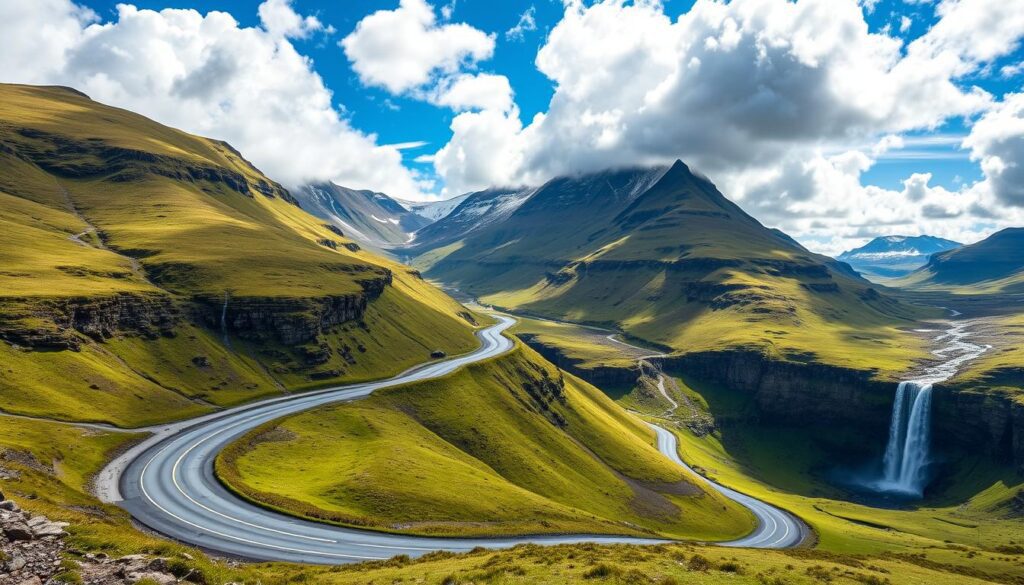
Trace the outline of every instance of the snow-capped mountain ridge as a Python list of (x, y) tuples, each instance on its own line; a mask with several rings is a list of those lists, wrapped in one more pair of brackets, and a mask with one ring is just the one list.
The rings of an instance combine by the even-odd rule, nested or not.
[(958, 242), (927, 235), (917, 236), (892, 235), (875, 238), (862, 247), (845, 252), (837, 257), (840, 260), (848, 263), (865, 276), (889, 278), (903, 276), (923, 266), (932, 254), (960, 247)]

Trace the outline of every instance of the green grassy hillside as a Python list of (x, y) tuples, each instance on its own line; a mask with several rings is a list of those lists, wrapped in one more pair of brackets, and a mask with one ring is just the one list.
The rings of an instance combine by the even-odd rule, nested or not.
[[(1013, 468), (962, 450), (951, 450), (943, 454), (945, 476), (931, 487), (927, 498), (920, 502), (902, 503), (865, 499), (864, 495), (844, 487), (837, 475), (846, 472), (856, 475), (867, 459), (881, 452), (884, 444), (853, 429), (831, 428), (827, 434), (814, 427), (802, 428), (745, 420), (750, 405), (728, 390), (682, 378), (675, 381), (685, 397), (682, 408), (667, 418), (675, 420), (684, 460), (719, 482), (794, 511), (815, 528), (820, 549), (840, 553), (868, 554), (910, 552), (924, 548), (943, 549), (948, 542), (983, 550), (1015, 545), (1024, 528), (1024, 516), (1010, 511), (1012, 500), (1024, 491), (1024, 476), (1017, 475)], [(690, 409), (706, 414), (719, 424), (710, 428), (686, 424)]]
[(225, 143), (183, 133), (127, 111), (101, 105), (70, 89), (0, 85), (0, 340), (0, 411), (131, 426), (184, 417), (282, 391), (386, 376), (428, 359), (434, 349), (456, 354), (474, 348), (472, 315), (412, 271), (368, 252), (300, 208), (287, 191), (263, 175)]
[(236, 491), (267, 506), (326, 521), (390, 531), (445, 535), (558, 533), (573, 532), (659, 535), (708, 540), (735, 538), (752, 530), (752, 519), (744, 509), (701, 486), (653, 449), (654, 433), (589, 384), (560, 372), (522, 345), (511, 354), (475, 365), (445, 378), (378, 392), (365, 400), (304, 413), (254, 430), (223, 452), (217, 463), (218, 476)]
[(518, 316), (516, 324), (512, 331), (532, 347), (538, 347), (555, 349), (563, 356), (566, 363), (576, 369), (585, 370), (604, 367), (617, 368), (632, 368), (638, 359), (644, 356), (659, 354), (662, 350), (654, 348), (644, 349), (626, 343), (619, 339), (619, 335), (607, 330), (566, 322)]
[[(861, 369), (876, 368), (882, 375), (905, 370), (924, 354), (919, 343), (898, 331), (927, 313), (890, 297), (885, 291), (860, 278), (845, 265), (807, 251), (779, 231), (767, 229), (719, 193), (712, 184), (679, 162), (667, 169), (611, 171), (582, 177), (555, 179), (539, 189), (506, 219), (476, 230), (459, 241), (440, 248), (420, 247), (417, 262), (429, 275), (480, 297), (482, 302), (555, 318), (614, 327), (639, 338), (685, 352), (730, 348), (754, 348), (776, 359), (816, 360)], [(432, 229), (457, 223), (458, 210)]]
[[(457, 555), (437, 552), (416, 560), (398, 557), (391, 560), (338, 567), (318, 567), (277, 563), (244, 563), (208, 557), (201, 551), (156, 537), (135, 527), (121, 508), (102, 504), (87, 492), (90, 479), (115, 452), (137, 438), (131, 434), (79, 428), (60, 423), (3, 418), (0, 428), (0, 484), (5, 495), (32, 512), (71, 523), (65, 564), (74, 576), (74, 563), (86, 553), (103, 553), (112, 557), (139, 553), (166, 558), (179, 574), (191, 573), (193, 580), (209, 583), (319, 583), (361, 585), (371, 583), (550, 585), (597, 583), (671, 585), (681, 583), (712, 585), (798, 585), (888, 583), (927, 585), (970, 585), (986, 583), (1016, 583), (1024, 558), (1012, 548), (997, 550), (948, 543), (934, 544), (897, 553), (855, 554), (811, 550), (765, 551), (682, 544), (643, 547), (574, 545), (552, 547), (522, 546), (506, 551), (478, 551)], [(683, 453), (688, 459), (692, 448), (684, 445)], [(876, 529), (882, 535), (891, 531)]]
[(977, 243), (933, 255), (927, 265), (893, 284), (919, 291), (946, 291), (958, 294), (1024, 294), (1024, 228), (1007, 228)]

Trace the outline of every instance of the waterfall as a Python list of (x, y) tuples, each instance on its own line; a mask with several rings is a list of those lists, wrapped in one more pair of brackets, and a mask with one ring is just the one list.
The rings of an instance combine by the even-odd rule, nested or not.
[(227, 348), (231, 348), (230, 340), (228, 335), (227, 324), (227, 311), (228, 307), (229, 293), (225, 291), (220, 322), (221, 331), (224, 343)]
[(930, 425), (932, 384), (907, 381), (900, 383), (897, 389), (892, 414), (888, 442), (883, 460), (883, 477), (875, 484), (880, 491), (896, 492), (921, 497), (927, 480), (927, 467), (929, 462)]
[(931, 352), (940, 360), (924, 369), (922, 377), (900, 383), (897, 387), (892, 411), (887, 444), (882, 460), (883, 468), (881, 477), (858, 480), (859, 484), (880, 492), (898, 493), (907, 496), (922, 497), (929, 478), (927, 474), (930, 461), (931, 409), (933, 384), (943, 382), (954, 376), (961, 365), (976, 358), (992, 347), (988, 345), (979, 345), (967, 342), (969, 321), (951, 323), (947, 331), (935, 338), (935, 342), (944, 342), (943, 346)]

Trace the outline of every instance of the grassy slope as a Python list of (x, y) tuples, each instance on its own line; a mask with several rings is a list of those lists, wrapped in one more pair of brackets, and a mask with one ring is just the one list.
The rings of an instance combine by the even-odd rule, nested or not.
[(561, 374), (526, 347), (521, 346), (512, 354), (470, 367), (444, 379), (379, 392), (365, 400), (307, 413), (266, 425), (239, 440), (219, 458), (217, 468), (222, 478), (242, 494), (271, 506), (330, 521), (394, 531), (436, 534), (493, 534), (567, 532), (657, 534), (716, 540), (742, 535), (751, 528), (748, 513), (713, 493), (702, 493), (652, 447), (653, 433), (591, 386), (573, 377), (564, 378), (564, 400), (551, 395), (540, 403), (523, 386), (555, 388)]
[[(684, 423), (686, 406), (673, 416), (682, 457), (702, 473), (726, 485), (793, 511), (813, 527), (818, 537), (818, 549), (834, 553), (863, 555), (926, 554), (930, 560), (951, 565), (945, 570), (954, 571), (964, 567), (1024, 580), (1024, 562), (994, 552), (998, 547), (1019, 544), (1024, 533), (1024, 518), (1008, 516), (1008, 502), (1024, 488), (1024, 481), (1010, 469), (969, 454), (957, 454), (947, 465), (953, 475), (943, 482), (944, 489), (915, 507), (891, 508), (855, 503), (856, 496), (836, 486), (830, 475), (851, 448), (870, 449), (854, 431), (825, 434), (752, 422), (723, 424), (711, 434), (696, 433)], [(726, 421), (741, 414), (749, 407), (731, 391), (677, 380), (680, 389), (693, 407)]]
[[(545, 302), (544, 306), (562, 318), (586, 322), (613, 323), (629, 334), (685, 352), (711, 351), (732, 348), (757, 348), (778, 360), (811, 357), (825, 363), (858, 369), (877, 368), (881, 376), (892, 376), (908, 369), (924, 354), (920, 341), (900, 331), (911, 321), (899, 321), (862, 307), (854, 295), (843, 293), (825, 297), (807, 292), (798, 280), (760, 275), (754, 277), (736, 272), (720, 275), (723, 283), (770, 289), (773, 293), (757, 302), (762, 308), (751, 312), (751, 307), (738, 305), (717, 309), (683, 301), (668, 293), (683, 286), (671, 277), (652, 272), (647, 274), (627, 273), (616, 275), (588, 290), (577, 290), (573, 295)], [(536, 302), (521, 303), (521, 293), (483, 297), (483, 301), (505, 306), (538, 310)], [(623, 306), (633, 307), (628, 317), (621, 319)], [(646, 284), (641, 288), (634, 288), (638, 279)], [(653, 296), (659, 299), (651, 304), (644, 301)]]
[(556, 348), (572, 362), (574, 366), (583, 369), (605, 366), (630, 368), (638, 357), (659, 353), (658, 349), (642, 350), (608, 339), (609, 331), (591, 328), (568, 322), (561, 322), (519, 316), (512, 332), (522, 336), (529, 336), (533, 342), (546, 347)]
[[(588, 583), (674, 585), (812, 585), (824, 583), (843, 585), (897, 583), (901, 585), (974, 585), (993, 582), (960, 573), (953, 573), (930, 567), (928, 559), (858, 558), (809, 552), (786, 552), (720, 548), (678, 544), (653, 547), (619, 546), (597, 546), (584, 544), (551, 547), (521, 546), (508, 551), (479, 551), (463, 555), (432, 554), (418, 560), (395, 559), (387, 562), (306, 571), (307, 578), (318, 583), (342, 584), (393, 583), (407, 582), (442, 585), (496, 584), (507, 585), (556, 585)], [(268, 568), (262, 575), (277, 577), (280, 581), (295, 574), (283, 569)]]
[[(142, 553), (170, 557), (173, 567), (183, 574), (191, 570), (209, 583), (257, 583), (308, 582), (338, 584), (413, 582), (437, 585), (448, 583), (559, 585), (569, 583), (654, 583), (668, 585), (675, 583), (755, 585), (773, 584), (810, 585), (825, 582), (840, 584), (868, 583), (867, 578), (913, 585), (970, 585), (987, 582), (953, 570), (972, 571), (954, 566), (936, 566), (931, 563), (946, 553), (940, 549), (923, 551), (926, 558), (888, 556), (861, 558), (814, 551), (786, 552), (727, 549), (689, 545), (649, 547), (587, 545), (548, 547), (523, 546), (507, 551), (480, 551), (462, 555), (434, 554), (415, 561), (399, 558), (386, 562), (337, 567), (315, 567), (284, 564), (242, 564), (212, 559), (197, 550), (160, 539), (134, 528), (123, 510), (98, 503), (85, 489), (89, 478), (115, 450), (133, 440), (133, 435), (80, 429), (63, 424), (5, 418), (0, 426), (0, 451), (4, 454), (0, 465), (8, 478), (2, 482), (3, 492), (34, 512), (71, 522), (71, 547), (84, 552), (105, 552), (112, 555)], [(1014, 563), (991, 561), (989, 553), (974, 557), (980, 571)]]
[[(318, 245), (326, 239), (347, 243), (287, 199), (287, 195), (224, 144), (171, 129), (124, 110), (103, 106), (67, 89), (1, 85), (0, 90), (0, 292), (0, 325), (9, 330), (67, 334), (67, 329), (48, 316), (67, 303), (95, 303), (119, 298), (148, 299), (154, 303), (217, 302), (227, 293), (233, 303), (250, 299), (282, 299), (306, 303), (330, 295), (361, 294), (360, 281), (391, 271), (395, 281), (376, 302), (371, 302), (362, 324), (349, 323), (322, 336), (330, 351), (329, 361), (315, 368), (304, 363), (302, 353), (271, 340), (236, 341), (227, 349), (219, 334), (191, 321), (189, 307), (169, 338), (122, 334), (101, 343), (73, 333), (82, 343), (81, 351), (31, 351), (0, 343), (0, 411), (134, 426), (191, 415), (282, 391), (390, 375), (425, 360), (435, 348), (451, 354), (468, 351), (477, 344), (459, 305), (399, 265), (366, 252)], [(248, 195), (215, 178), (217, 172), (246, 187)], [(337, 353), (348, 345), (350, 361)]]
[(561, 319), (605, 325), (682, 352), (753, 346), (778, 359), (810, 355), (826, 363), (857, 368), (878, 368), (882, 376), (906, 370), (924, 354), (921, 344), (898, 330), (928, 313), (870, 292), (871, 284), (848, 274), (825, 258), (803, 250), (779, 233), (766, 229), (718, 193), (711, 184), (690, 174), (680, 162), (655, 187), (631, 203), (620, 195), (628, 186), (610, 184), (626, 180), (615, 174), (567, 188), (556, 182), (542, 189), (507, 220), (443, 249), (425, 251), (416, 262), (433, 276), (480, 296), (483, 302)]
[(893, 281), (894, 285), (919, 291), (943, 291), (958, 295), (987, 295), (1013, 293), (1024, 293), (1024, 261), (1021, 257), (1020, 251), (1024, 245), (1024, 228), (1009, 228), (996, 233), (982, 241), (956, 249), (933, 255), (927, 265), (901, 279)]

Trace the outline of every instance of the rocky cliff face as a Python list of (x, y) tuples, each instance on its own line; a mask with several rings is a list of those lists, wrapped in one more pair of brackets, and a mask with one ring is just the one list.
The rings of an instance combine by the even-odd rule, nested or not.
[[(683, 372), (694, 378), (752, 394), (757, 408), (757, 415), (796, 425), (829, 424), (851, 425), (883, 437), (889, 425), (896, 384), (872, 379), (872, 372), (847, 369), (820, 364), (773, 361), (758, 353), (736, 351), (694, 353), (665, 359), (662, 366), (669, 370)], [(1024, 405), (1001, 393), (977, 391), (964, 387), (939, 385), (933, 391), (933, 439), (938, 446), (967, 448), (1016, 465), (1020, 473), (1024, 475)]]
[(120, 334), (139, 335), (149, 338), (174, 335), (174, 327), (180, 320), (180, 311), (170, 297), (162, 295), (117, 294), (103, 297), (73, 297), (18, 301), (0, 315), (0, 338), (17, 345), (33, 349), (62, 350), (78, 350), (82, 342), (80, 334), (98, 341)]
[(641, 373), (638, 365), (634, 364), (629, 367), (613, 367), (609, 366), (581, 367), (573, 360), (567, 357), (558, 347), (540, 343), (534, 335), (520, 333), (516, 336), (546, 359), (560, 368), (567, 371), (600, 388), (619, 387), (635, 384)]
[(935, 386), (933, 400), (933, 413), (934, 437), (937, 442), (949, 444), (967, 444), (981, 449), (1000, 460), (1015, 463), (1019, 473), (1024, 474), (1024, 403), (1015, 400), (1008, 394), (996, 392), (980, 391), (954, 385)]
[(102, 341), (118, 335), (137, 336), (154, 339), (160, 336), (174, 337), (176, 326), (187, 317), (216, 331), (226, 330), (243, 338), (279, 342), (285, 345), (296, 346), (315, 340), (323, 331), (336, 325), (362, 318), (370, 301), (379, 297), (392, 281), (391, 272), (384, 270), (359, 282), (364, 290), (357, 293), (310, 298), (253, 298), (197, 298), (194, 302), (178, 301), (168, 295), (152, 294), (116, 294), (111, 296), (27, 299), (14, 302), (0, 314), (0, 339), (31, 350), (79, 350), (87, 340)]
[(245, 339), (271, 341), (277, 341), (285, 345), (293, 346), (313, 341), (325, 328), (360, 318), (366, 310), (367, 296), (360, 294), (310, 299), (280, 298), (229, 298), (219, 303), (203, 303), (202, 315), (205, 324), (216, 330), (223, 328), (232, 334)]
[[(872, 436), (884, 437), (889, 425), (896, 384), (872, 379), (873, 372), (848, 369), (814, 363), (785, 362), (769, 359), (760, 353), (751, 351), (697, 352), (696, 353), (651, 359), (667, 371), (681, 373), (698, 380), (752, 395), (755, 410), (749, 414), (754, 418), (767, 417), (773, 421), (800, 426), (838, 424), (863, 429)], [(933, 415), (933, 438), (940, 447), (964, 447), (984, 453), (1002, 461), (1015, 463), (1020, 473), (1024, 475), (1024, 405), (1003, 393), (978, 391), (963, 387), (939, 385), (934, 390)], [(599, 387), (609, 388), (635, 384), (642, 374), (638, 366), (582, 368), (556, 348), (538, 343), (529, 335), (520, 335), (521, 339), (550, 361)]]
[(887, 429), (894, 387), (891, 383), (872, 380), (872, 372), (847, 369), (815, 363), (788, 362), (772, 360), (760, 353), (752, 351), (723, 351), (719, 352), (700, 352), (665, 358), (660, 361), (665, 370), (683, 372), (694, 378), (752, 394), (759, 414), (779, 421), (797, 424), (838, 423)]
[(392, 282), (392, 273), (383, 269), (378, 276), (359, 281), (364, 291), (345, 295), (335, 295), (313, 298), (251, 297), (233, 298), (229, 296), (220, 298), (208, 297), (199, 299), (199, 317), (208, 327), (247, 339), (267, 341), (272, 339), (290, 347), (315, 341), (322, 332), (336, 325), (362, 318), (370, 302), (379, 297)]

